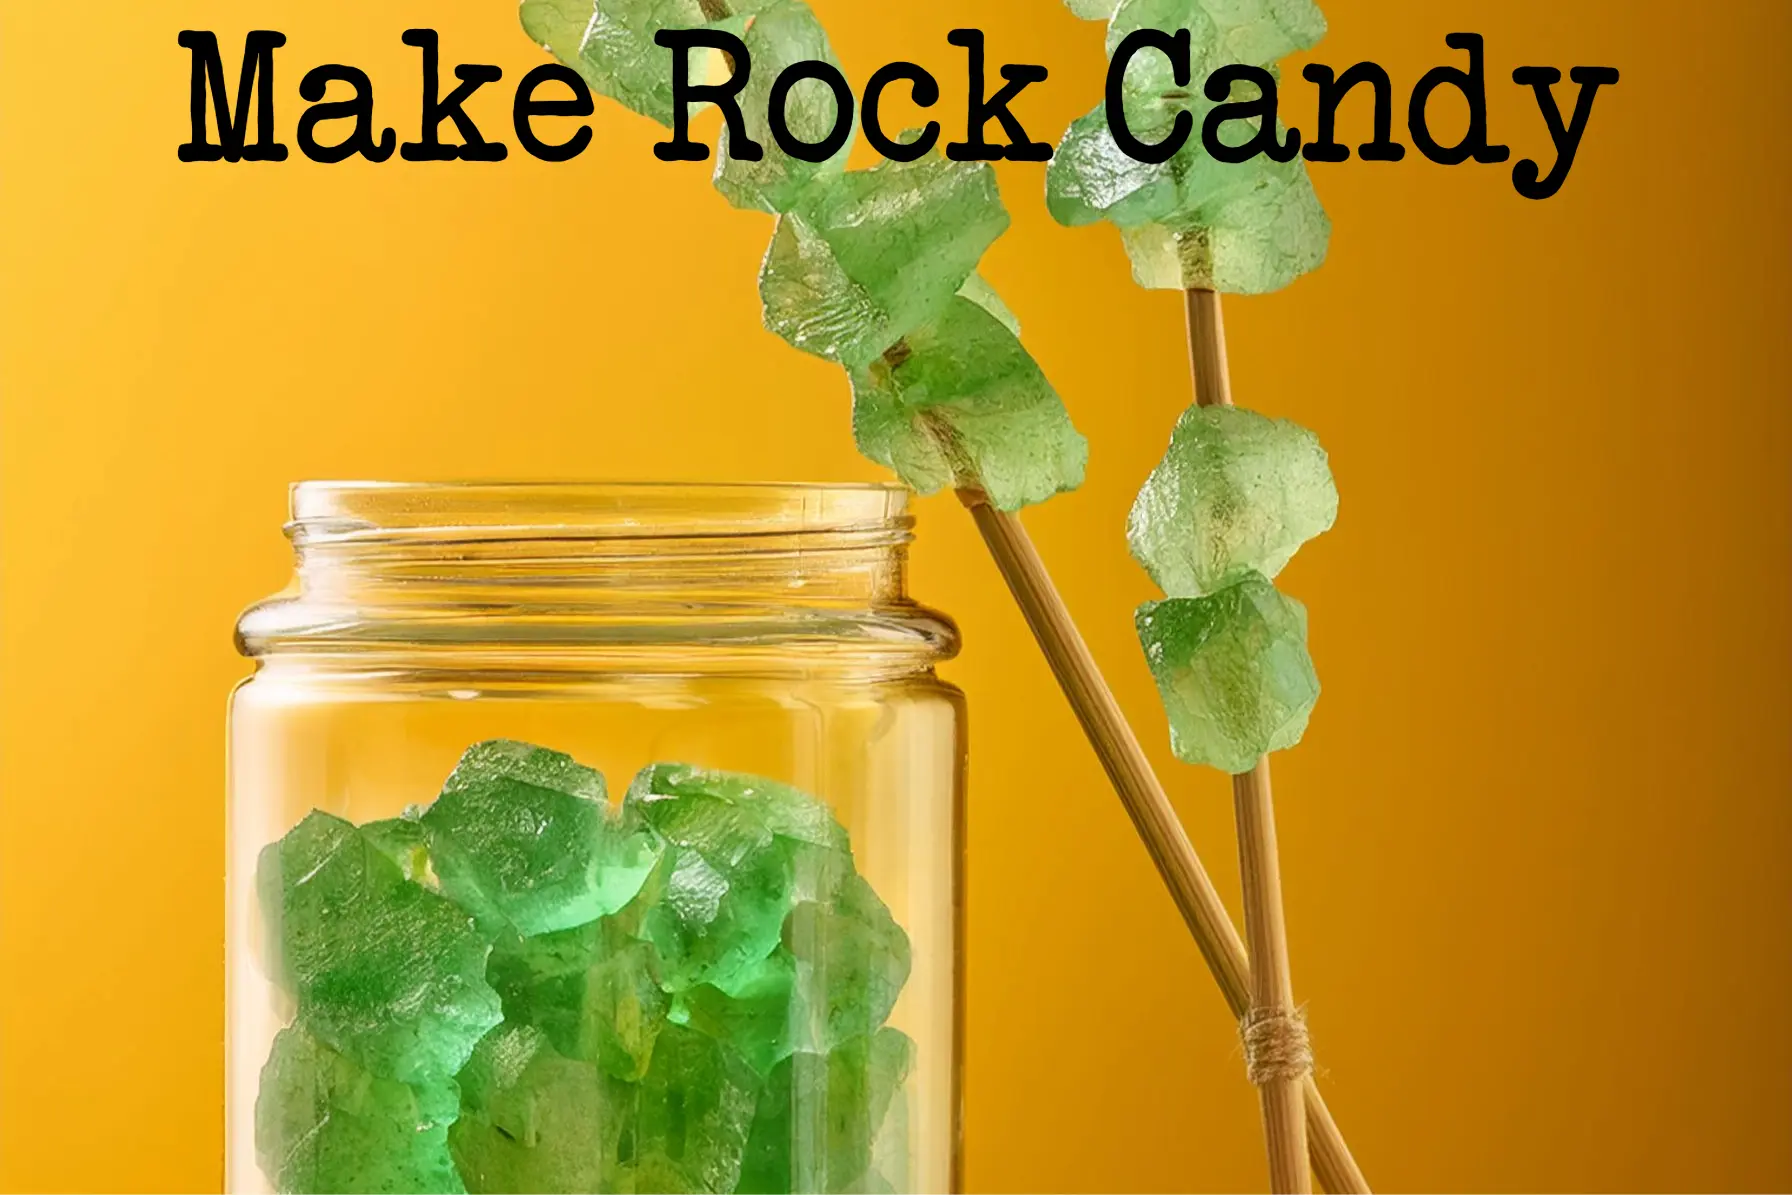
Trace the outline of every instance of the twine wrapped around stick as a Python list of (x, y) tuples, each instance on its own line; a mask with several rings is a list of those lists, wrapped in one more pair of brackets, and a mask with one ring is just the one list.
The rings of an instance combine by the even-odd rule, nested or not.
[(1240, 1022), (1240, 1034), (1244, 1050), (1248, 1078), (1258, 1087), (1274, 1081), (1302, 1081), (1313, 1072), (1313, 1055), (1304, 1015), (1300, 1010), (1289, 1011), (1273, 1008), (1258, 1008), (1250, 1011)]

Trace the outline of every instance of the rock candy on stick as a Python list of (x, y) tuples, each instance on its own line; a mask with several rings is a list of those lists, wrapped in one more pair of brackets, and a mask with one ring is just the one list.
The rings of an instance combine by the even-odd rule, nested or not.
[[(1214, 103), (1202, 91), (1206, 76), (1223, 65), (1246, 64), (1273, 70), (1279, 58), (1314, 45), (1325, 32), (1324, 18), (1310, 0), (1124, 0), (1113, 17), (1107, 38), (1110, 54), (1136, 29), (1189, 30), (1193, 49), (1190, 78), (1177, 84), (1168, 59), (1158, 52), (1139, 53), (1131, 60), (1122, 87), (1128, 124), (1139, 138), (1155, 143), (1167, 136), (1179, 112), (1193, 117), (1191, 135), (1174, 157), (1162, 164), (1138, 163), (1113, 143), (1104, 106), (1073, 124), (1048, 170), (1048, 208), (1059, 222), (1073, 226), (1105, 219), (1119, 228), (1138, 283), (1152, 289), (1208, 289), (1248, 295), (1282, 288), (1323, 262), (1331, 228), (1298, 155), (1284, 163), (1261, 154), (1241, 163), (1218, 162), (1203, 150), (1200, 130)], [(1225, 144), (1240, 145), (1257, 132), (1254, 121), (1225, 121), (1218, 134)]]
[[(1309, 1193), (1315, 1169), (1329, 1191), (1367, 1191), (1367, 1185), (1313, 1081), (1304, 1019), (1294, 1001), (1283, 910), (1268, 753), (1232, 776), (1246, 929), (1251, 944), (1248, 1001), (1241, 1020), (1249, 1077), (1259, 1089), (1272, 1193)], [(1241, 697), (1267, 716), (1257, 729), (1285, 707), (1291, 718), (1269, 738), (1268, 748), (1298, 737), (1317, 686), (1303, 699), (1310, 663), (1306, 662), (1304, 608), (1277, 609), (1277, 595), (1267, 581), (1247, 577), (1201, 602), (1223, 602), (1231, 594), (1235, 642), (1244, 630), (1257, 639), (1261, 653), (1255, 687), (1237, 682), (1219, 698)], [(1231, 394), (1219, 295), (1211, 290), (1188, 290), (1185, 299), (1191, 363), (1197, 399), (1203, 406), (1230, 406)], [(1150, 654), (1154, 637), (1141, 619), (1141, 638)], [(1198, 662), (1202, 652), (1192, 643), (1186, 658)], [(1299, 622), (1298, 642), (1286, 627), (1291, 619)], [(1181, 647), (1167, 654), (1183, 656)]]
[(948, 486), (979, 489), (1005, 511), (1038, 501), (1081, 483), (1087, 455), (1087, 443), (1071, 424), (1060, 399), (1034, 361), (997, 317), (968, 299), (954, 298), (936, 321), (911, 333), (899, 348), (853, 374), (855, 435), (864, 454), (895, 469), (910, 485), (925, 494)]
[[(739, 98), (748, 135), (763, 151), (757, 160), (739, 159), (730, 152), (730, 134), (725, 127), (717, 149), (715, 188), (735, 207), (780, 213), (792, 210), (818, 174), (841, 172), (852, 144), (851, 136), (826, 162), (814, 163), (790, 155), (780, 149), (770, 131), (767, 114), (773, 86), (782, 72), (795, 63), (814, 60), (840, 67), (818, 19), (806, 4), (789, 0), (770, 0), (755, 11), (744, 38), (754, 69)], [(851, 99), (843, 109), (832, 90), (820, 80), (811, 78), (797, 82), (785, 99), (785, 117), (791, 136), (809, 145), (824, 143), (839, 122), (855, 127)]]
[[(1282, 287), (1323, 261), (1331, 231), (1298, 155), (1280, 164), (1264, 153), (1235, 164), (1209, 155), (1198, 134), (1217, 103), (1251, 101), (1251, 83), (1235, 83), (1230, 96), (1207, 95), (1208, 76), (1221, 65), (1242, 64), (1276, 71), (1277, 59), (1317, 42), (1326, 24), (1312, 0), (1123, 0), (1110, 8), (1109, 53), (1138, 30), (1188, 31), (1190, 73), (1179, 80), (1166, 55), (1151, 50), (1129, 60), (1120, 86), (1128, 126), (1158, 141), (1184, 112), (1195, 134), (1158, 167), (1129, 166), (1093, 115), (1073, 125), (1048, 175), (1048, 207), (1067, 226), (1105, 220), (1118, 226), (1138, 284), (1184, 290), (1196, 395), (1204, 410), (1186, 415), (1169, 456), (1139, 497), (1129, 534), (1135, 554), (1171, 596), (1141, 608), (1137, 627), (1165, 702), (1177, 755), (1232, 771), (1251, 952), (1248, 975), (1236, 944), (1212, 939), (1204, 875), (1183, 908), (1234, 1011), (1244, 1016), (1252, 1077), (1261, 1089), (1273, 1191), (1309, 1190), (1307, 1126), (1312, 1119), (1312, 1164), (1329, 1191), (1368, 1189), (1310, 1077), (1295, 1066), (1259, 1069), (1265, 1048), (1297, 1063), (1305, 1057), (1304, 1030), (1294, 1009), (1282, 915), (1267, 752), (1298, 740), (1318, 689), (1305, 646), (1305, 609), (1276, 593), (1269, 581), (1305, 539), (1331, 525), (1337, 501), (1320, 451), (1298, 430), (1232, 412), (1218, 293), (1261, 293)], [(1218, 123), (1221, 144), (1238, 147), (1259, 133), (1264, 115)], [(1101, 15), (1098, 0), (1069, 0), (1079, 15)], [(1132, 773), (1122, 753), (1108, 768), (1117, 780)]]
[(910, 163), (890, 162), (829, 178), (811, 189), (797, 207), (780, 217), (761, 269), (760, 284), (766, 326), (797, 348), (853, 369), (869, 365), (912, 331), (937, 317), (973, 276), (986, 249), (1008, 226), (1009, 218), (996, 189), (994, 174), (986, 163), (955, 163), (932, 154)]
[(1320, 688), (1306, 647), (1306, 613), (1299, 603), (1278, 593), (1263, 577), (1254, 574), (1205, 597), (1167, 599), (1146, 604), (1138, 610), (1137, 627), (1170, 720), (1173, 750), (1185, 762), (1211, 766), (1232, 774), (1249, 772), (1262, 755), (1297, 744)]
[(1197, 597), (1212, 593), (1254, 572), (1273, 579), (1304, 542), (1332, 527), (1338, 500), (1325, 453), (1314, 434), (1289, 421), (1272, 419), (1230, 405), (1195, 406), (1186, 411), (1175, 428), (1167, 454), (1142, 487), (1129, 517), (1128, 536), (1133, 553), (1162, 590), (1173, 597)]
[[(745, 31), (747, 5), (737, 3), (723, 15), (711, 16), (712, 4), (701, 0), (523, 0), (520, 11), (523, 28), (536, 42), (581, 74), (593, 91), (610, 97), (669, 128), (673, 122), (672, 81), (673, 75), (672, 51), (655, 43), (655, 34), (666, 29), (715, 29), (739, 35)], [(691, 77), (706, 78), (714, 51), (692, 51)]]

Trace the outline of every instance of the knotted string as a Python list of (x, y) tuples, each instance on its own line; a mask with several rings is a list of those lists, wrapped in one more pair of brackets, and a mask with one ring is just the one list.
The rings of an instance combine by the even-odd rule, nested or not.
[(1249, 1080), (1259, 1086), (1278, 1080), (1300, 1081), (1313, 1071), (1313, 1056), (1304, 1016), (1300, 1011), (1261, 1008), (1251, 1010), (1239, 1024)]

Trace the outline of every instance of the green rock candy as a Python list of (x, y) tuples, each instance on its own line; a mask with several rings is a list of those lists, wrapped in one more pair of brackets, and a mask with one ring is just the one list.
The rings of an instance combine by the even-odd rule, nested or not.
[(1264, 577), (1252, 574), (1213, 594), (1196, 598), (1171, 598), (1142, 605), (1136, 614), (1137, 629), (1169, 717), (1173, 750), (1181, 760), (1236, 774), (1250, 770), (1263, 754), (1298, 744), (1320, 689), (1306, 645), (1307, 619), (1303, 605), (1279, 593)]
[(915, 1044), (897, 1029), (885, 1028), (870, 1036), (851, 1040), (826, 1055), (800, 1051), (781, 1062), (771, 1073), (758, 1104), (737, 1191), (759, 1193), (910, 1190), (906, 1174), (873, 1171), (881, 1135), (894, 1127), (907, 1136), (901, 1088), (914, 1062)]
[(458, 1094), (452, 1081), (443, 1080), (414, 1087), (372, 1074), (323, 1044), (296, 1025), (278, 1033), (262, 1072), (255, 1112), (255, 1147), (262, 1167), (281, 1191), (302, 1193), (367, 1192), (461, 1192), (465, 1189), (447, 1148), (447, 1134), (458, 1110)]
[[(801, 61), (821, 61), (840, 67), (823, 29), (810, 8), (799, 0), (771, 0), (755, 14), (744, 38), (752, 62), (752, 73), (739, 98), (747, 133), (764, 151), (758, 161), (735, 159), (729, 151), (730, 133), (724, 128), (718, 148), (718, 159), (714, 182), (717, 189), (735, 207), (781, 213), (796, 208), (802, 193), (819, 173), (839, 174), (852, 147), (852, 138), (828, 161), (814, 164), (782, 153), (771, 134), (766, 115), (773, 83), (786, 68)], [(817, 79), (800, 81), (787, 95), (784, 114), (792, 137), (812, 145), (825, 140), (839, 118), (851, 122), (851, 109), (842, 113), (831, 90)]]
[(316, 811), (260, 856), (257, 881), (277, 978), (295, 997), (300, 1019), (316, 1037), (378, 1075), (423, 1083), (451, 1076), (462, 1065), (481, 1036), (501, 1019), (498, 995), (483, 979), (488, 947), (464, 909), (407, 880), (395, 864), (347, 821)]
[[(744, 4), (730, 5), (741, 12), (711, 21), (699, 0), (552, 0), (522, 0), (521, 21), (527, 34), (561, 61), (577, 70), (595, 92), (612, 98), (669, 128), (673, 121), (672, 86), (673, 52), (654, 43), (655, 34), (664, 29), (719, 29), (739, 36), (745, 29)], [(691, 50), (691, 80), (703, 81), (715, 54), (708, 50)]]
[(581, 925), (622, 908), (635, 896), (658, 859), (659, 844), (628, 807), (611, 816), (601, 775), (560, 753), (501, 739), (470, 747), (421, 821), (429, 836), (431, 860), (444, 895), (472, 911), (486, 928), (511, 927), (523, 935), (546, 933)]
[[(1188, 143), (1166, 164), (1140, 163), (1122, 152), (1111, 138), (1104, 106), (1073, 123), (1047, 172), (1047, 206), (1056, 220), (1071, 226), (1107, 220), (1119, 226), (1138, 284), (1155, 289), (1201, 288), (1249, 295), (1279, 289), (1323, 262), (1331, 227), (1314, 193), (1301, 156), (1280, 164), (1261, 154), (1244, 163), (1221, 163), (1208, 156), (1200, 145), (1200, 127), (1214, 105), (1201, 91), (1207, 75), (1220, 66), (1236, 63), (1272, 68), (1278, 59), (1316, 43), (1326, 30), (1323, 16), (1310, 0), (1126, 0), (1114, 15), (1108, 36), (1110, 55), (1129, 33), (1142, 28), (1191, 30), (1193, 69), (1188, 84), (1178, 85), (1164, 55), (1141, 53), (1130, 62), (1123, 90), (1129, 126), (1140, 138), (1154, 142), (1166, 136), (1178, 114), (1188, 112), (1194, 123)], [(1229, 145), (1242, 145), (1257, 133), (1254, 121), (1227, 121), (1219, 136)]]
[(634, 1141), (635, 1188), (642, 1191), (729, 1192), (735, 1190), (763, 1082), (731, 1046), (679, 1025), (667, 1025), (654, 1051), (653, 1064), (639, 1085)]
[(1182, 201), (1178, 212), (1159, 221), (1122, 229), (1122, 238), (1138, 285), (1160, 289), (1209, 289), (1236, 294), (1258, 294), (1280, 289), (1323, 263), (1329, 243), (1330, 225), (1299, 157), (1281, 164), (1262, 154), (1242, 164), (1220, 163), (1202, 154), (1180, 182)]
[(867, 882), (855, 875), (845, 878), (831, 899), (804, 901), (792, 909), (783, 931), (784, 946), (794, 962), (796, 992), (804, 1020), (817, 1027), (805, 1036), (806, 1041), (829, 1049), (848, 1039), (868, 1034), (884, 1023), (908, 977), (911, 964), (909, 940)]
[(676, 765), (659, 765), (643, 770), (632, 786), (624, 804), (665, 837), (673, 860), (660, 899), (644, 913), (643, 931), (663, 960), (662, 981), (674, 992), (701, 983), (720, 983), (766, 957), (778, 943), (785, 916), (797, 894), (799, 858), (805, 871), (840, 872), (852, 869), (843, 832), (825, 806), (795, 789), (755, 778)]
[[(847, 835), (826, 804), (797, 789), (758, 777), (665, 763), (642, 771), (617, 817), (608, 816), (601, 776), (565, 756), (521, 743), (491, 742), (470, 749), (430, 809), (361, 828), (316, 812), (264, 853), (258, 878), (278, 978), (297, 995), (297, 1020), (276, 1038), (257, 1096), (257, 1146), (266, 1173), (281, 1191), (553, 1191), (899, 1190), (907, 1185), (908, 1123), (900, 1088), (912, 1064), (913, 1042), (884, 1025), (910, 972), (909, 939), (854, 867)], [(617, 843), (650, 841), (646, 857)]]
[(1109, 20), (1113, 15), (1121, 0), (1066, 0), (1067, 5), (1073, 14), (1085, 20)]
[(1021, 327), (1017, 317), (985, 279), (978, 274), (973, 274), (958, 291), (958, 296), (974, 303), (993, 317), (1017, 338), (1021, 335)]
[(901, 346), (869, 365), (852, 371), (855, 437), (863, 454), (894, 469), (910, 487), (927, 494), (948, 486), (981, 487), (998, 507), (1010, 511), (1080, 485), (1087, 459), (1087, 442), (1073, 427), (1057, 393), (1011, 331), (995, 316), (969, 299), (953, 298), (937, 320), (911, 333)]
[(796, 964), (789, 952), (780, 948), (719, 984), (698, 984), (679, 994), (671, 1014), (673, 1019), (711, 1037), (731, 1044), (758, 1072), (765, 1073), (798, 1048), (818, 1048), (819, 1033), (796, 999)]
[[(1107, 36), (1107, 50), (1111, 57), (1128, 35), (1139, 29), (1191, 31), (1191, 90), (1198, 91), (1208, 75), (1224, 65), (1241, 64), (1270, 68), (1283, 57), (1315, 46), (1326, 32), (1326, 20), (1313, 0), (1124, 0), (1113, 13)], [(1153, 51), (1139, 54), (1128, 67), (1127, 87), (1136, 93), (1157, 92), (1176, 88), (1167, 57)]]
[(427, 836), (423, 826), (414, 818), (407, 816), (368, 823), (360, 827), (360, 832), (369, 844), (392, 861), (408, 881), (421, 884), (426, 883), (429, 875), (429, 860)]
[(844, 173), (807, 192), (799, 206), (780, 218), (761, 270), (760, 287), (766, 326), (797, 348), (854, 369), (869, 364), (911, 332), (939, 315), (975, 272), (984, 251), (1009, 225), (989, 164), (951, 162), (934, 155), (908, 163), (885, 161), (870, 169)]
[[(1178, 182), (1187, 165), (1182, 156), (1163, 163), (1145, 163), (1125, 153), (1113, 139), (1104, 105), (1071, 123), (1047, 171), (1047, 205), (1049, 213), (1061, 224), (1074, 227), (1106, 220), (1121, 228), (1134, 227), (1175, 214), (1182, 200)], [(1128, 102), (1129, 126), (1142, 140), (1157, 141), (1168, 135), (1175, 114), (1190, 104)]]
[[(795, 787), (748, 774), (703, 769), (683, 764), (658, 764), (644, 770), (631, 788), (630, 796), (654, 823), (685, 827), (702, 842), (705, 829), (721, 825), (701, 812), (710, 801), (736, 812), (740, 818), (779, 838), (844, 853), (850, 849), (846, 832), (825, 803)], [(728, 850), (733, 843), (714, 843), (711, 849)], [(694, 821), (683, 821), (683, 814), (696, 810)], [(687, 799), (700, 803), (694, 807), (679, 804)], [(748, 835), (755, 842), (759, 841), (757, 831)]]
[(625, 933), (611, 917), (585, 926), (529, 938), (502, 937), (493, 948), (487, 976), (502, 998), (506, 1022), (530, 1025), (542, 1031), (558, 1053), (572, 1059), (596, 1063), (617, 1079), (636, 1080), (646, 1071), (655, 1041), (671, 1003), (658, 981), (659, 962), (652, 946)]
[(1291, 421), (1271, 419), (1235, 406), (1190, 407), (1178, 421), (1166, 456), (1141, 489), (1131, 512), (1127, 534), (1133, 553), (1164, 592), (1174, 597), (1196, 597), (1215, 592), (1253, 572), (1274, 578), (1304, 542), (1332, 527), (1339, 503), (1324, 451), (1314, 434)]
[(886, 1021), (909, 974), (912, 958), (906, 934), (895, 923), (886, 906), (860, 876), (840, 876), (829, 898), (799, 901), (785, 920), (782, 945), (764, 959), (720, 983), (697, 985), (679, 995), (672, 1017), (730, 1045), (763, 1073), (795, 1051), (824, 1053), (844, 1042), (870, 1034)]
[(543, 1033), (531, 1027), (506, 1024), (484, 1039), (459, 1077), (463, 1105), (460, 1117), (448, 1133), (452, 1155), (469, 1192), (605, 1192), (634, 1190), (632, 1164), (636, 1089), (605, 1074), (598, 1066), (558, 1055)]

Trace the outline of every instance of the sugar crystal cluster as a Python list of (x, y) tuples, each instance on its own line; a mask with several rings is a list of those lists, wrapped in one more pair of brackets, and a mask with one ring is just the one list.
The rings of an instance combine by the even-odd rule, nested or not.
[(1290, 421), (1273, 419), (1235, 406), (1190, 407), (1180, 418), (1163, 461), (1150, 475), (1134, 503), (1129, 522), (1129, 540), (1133, 553), (1165, 593), (1194, 596), (1211, 593), (1254, 572), (1273, 579), (1304, 542), (1329, 529), (1337, 516), (1338, 498), (1326, 454), (1313, 433)]
[[(845, 170), (846, 146), (820, 164), (783, 154), (766, 128), (766, 102), (778, 73), (797, 61), (837, 62), (820, 23), (803, 0), (524, 0), (522, 21), (533, 38), (582, 75), (593, 89), (670, 126), (670, 52), (653, 42), (660, 29), (719, 28), (741, 36), (753, 63), (740, 103), (746, 134), (764, 150), (756, 161), (735, 154), (726, 129), (718, 147), (715, 186), (731, 204), (779, 217), (759, 276), (765, 326), (795, 347), (844, 367), (852, 378), (854, 431), (861, 451), (924, 494), (948, 487), (981, 490), (1000, 508), (1013, 510), (1081, 485), (1088, 449), (1043, 372), (1020, 342), (1018, 323), (976, 270), (985, 251), (1009, 224), (988, 163), (958, 163), (928, 152), (911, 162), (884, 161), (866, 170)], [(842, 114), (825, 83), (805, 78), (789, 94), (785, 110), (792, 136), (810, 145), (824, 142)]]
[(1332, 527), (1339, 503), (1326, 456), (1313, 433), (1289, 421), (1275, 420), (1228, 405), (1190, 408), (1179, 421), (1165, 457), (1138, 494), (1127, 528), (1133, 554), (1168, 596), (1139, 607), (1135, 623), (1170, 722), (1172, 747), (1180, 759), (1235, 773), (1248, 772), (1263, 754), (1299, 743), (1320, 689), (1307, 646), (1307, 610), (1270, 583), (1304, 542)]
[[(1323, 262), (1331, 229), (1298, 155), (1283, 163), (1261, 153), (1242, 163), (1219, 162), (1203, 151), (1199, 129), (1218, 101), (1207, 99), (1202, 84), (1213, 70), (1232, 63), (1273, 69), (1278, 59), (1314, 45), (1326, 32), (1323, 14), (1307, 0), (1068, 0), (1079, 17), (1109, 20), (1108, 47), (1111, 54), (1136, 29), (1189, 30), (1193, 49), (1189, 81), (1177, 84), (1167, 58), (1154, 50), (1138, 54), (1129, 64), (1122, 88), (1128, 128), (1143, 141), (1162, 141), (1182, 113), (1192, 117), (1194, 133), (1169, 161), (1154, 164), (1135, 160), (1115, 143), (1104, 105), (1071, 124), (1048, 171), (1048, 208), (1057, 220), (1072, 227), (1106, 220), (1119, 228), (1138, 283), (1147, 287), (1252, 294), (1280, 289)], [(1222, 123), (1221, 144), (1241, 146), (1260, 131), (1250, 120)], [(1228, 101), (1255, 98), (1241, 83)]]
[(907, 1177), (906, 1081), (915, 1046), (886, 1022), (910, 973), (909, 939), (856, 868), (846, 833), (825, 804), (797, 789), (760, 778), (663, 763), (644, 770), (613, 809), (601, 775), (559, 752), (497, 740), (471, 747), (428, 808), (363, 827), (317, 811), (264, 851), (257, 874), (271, 976), (292, 996), (297, 1015), (275, 1038), (263, 1068), (255, 1118), (257, 1152), (269, 1180), (282, 1192), (757, 1191), (901, 1189)]
[[(1264, 754), (1299, 742), (1320, 689), (1307, 647), (1307, 611), (1271, 583), (1303, 543), (1333, 526), (1338, 498), (1324, 450), (1307, 429), (1221, 403), (1184, 412), (1164, 459), (1140, 490), (1127, 530), (1133, 554), (1168, 596), (1139, 607), (1135, 624), (1170, 721), (1172, 747), (1180, 759), (1236, 773), (1249, 771)], [(1178, 82), (1169, 57), (1151, 48), (1128, 61), (1121, 96), (1128, 128), (1143, 141), (1161, 142), (1181, 118), (1194, 132), (1167, 161), (1150, 164), (1123, 152), (1112, 134), (1105, 106), (1072, 123), (1048, 172), (1048, 208), (1062, 224), (1081, 225), (1105, 220), (1119, 227), (1138, 282), (1148, 287), (1255, 294), (1285, 286), (1323, 260), (1330, 232), (1298, 154), (1283, 164), (1262, 153), (1235, 165), (1208, 154), (1198, 130), (1218, 104), (1258, 99), (1248, 82), (1215, 101), (1203, 87), (1212, 71), (1233, 64), (1273, 70), (1278, 59), (1314, 44), (1325, 33), (1324, 17), (1310, 0), (1066, 0), (1078, 17), (1108, 21), (1109, 54), (1142, 29), (1188, 36), (1190, 76)], [(1264, 130), (1248, 119), (1219, 122), (1220, 144), (1240, 147)]]

